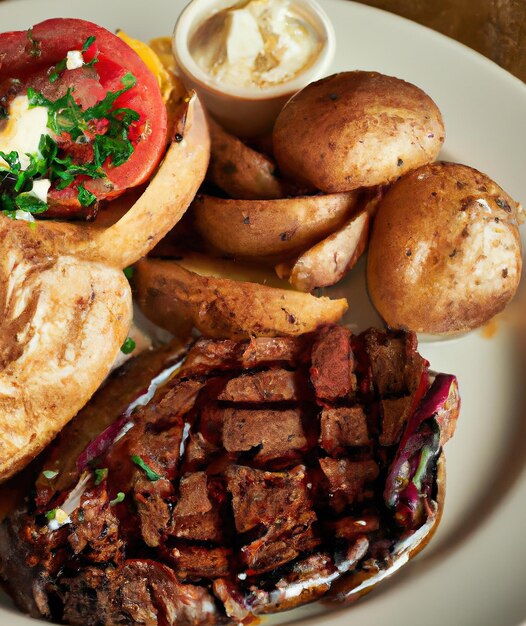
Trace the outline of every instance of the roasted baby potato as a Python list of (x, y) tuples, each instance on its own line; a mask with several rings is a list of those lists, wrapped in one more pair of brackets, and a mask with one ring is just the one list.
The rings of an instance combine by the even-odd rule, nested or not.
[(318, 287), (334, 285), (353, 267), (366, 249), (368, 238), (370, 218), (367, 210), (363, 210), (350, 219), (340, 228), (320, 242), (300, 255), (292, 264), (281, 264), (275, 267), (278, 276), (289, 279), (290, 284), (299, 291), (309, 292)]
[(273, 134), (274, 154), (282, 174), (300, 183), (310, 184), (327, 193), (341, 192), (390, 182), (411, 169), (435, 160), (444, 140), (444, 126), (439, 109), (430, 97), (417, 87), (400, 79), (373, 72), (355, 71), (339, 73), (308, 85), (287, 103), (277, 118)]
[(521, 246), (517, 224), (519, 205), (487, 176), (472, 168), (460, 164), (440, 162), (422, 167), (406, 175), (393, 185), (380, 203), (369, 246), (367, 276), (369, 292), (378, 311), (390, 327), (407, 329), (434, 334), (450, 334), (464, 332), (482, 325), (505, 307), (513, 297), (518, 287), (522, 267)]
[(217, 198), (209, 196), (198, 196), (192, 206), (196, 228), (203, 238), (217, 250), (239, 257), (279, 257), (290, 256), (316, 243), (343, 225), (357, 206), (360, 198), (359, 192), (355, 191), (347, 193), (266, 200), (234, 200)]
[[(340, 320), (347, 308), (347, 301), (343, 299), (316, 298), (310, 295), (271, 285), (287, 286), (286, 281), (281, 281), (268, 270), (248, 270), (232, 261), (222, 261), (194, 253), (178, 261), (167, 261), (148, 259), (140, 261), (136, 266), (134, 277), (137, 298), (140, 308), (151, 321), (176, 334), (187, 329), (189, 322), (206, 336), (216, 338), (245, 338), (255, 336), (274, 336), (299, 335), (313, 330), (323, 324)], [(260, 282), (246, 282), (257, 277)]]
[(211, 160), (207, 178), (233, 198), (246, 199), (270, 199), (283, 197), (284, 193), (279, 180), (275, 175), (276, 166), (269, 158), (245, 145), (241, 140), (227, 132), (210, 117), (209, 124), (211, 139)]

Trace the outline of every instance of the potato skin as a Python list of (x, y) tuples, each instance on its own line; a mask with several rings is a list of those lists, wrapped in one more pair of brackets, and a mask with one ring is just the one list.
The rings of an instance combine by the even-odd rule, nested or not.
[(366, 249), (369, 231), (370, 217), (366, 210), (362, 210), (342, 226), (323, 240), (301, 254), (295, 261), (291, 268), (287, 263), (276, 266), (276, 272), (280, 277), (288, 275), (290, 284), (299, 291), (310, 292), (316, 288), (330, 286), (336, 284), (346, 273), (352, 269)]
[(313, 331), (322, 324), (338, 322), (348, 308), (346, 299), (332, 300), (325, 297), (320, 298), (290, 290), (280, 289), (260, 284), (198, 274), (186, 269), (174, 261), (143, 259), (135, 267), (134, 281), (138, 303), (144, 314), (153, 322), (172, 332), (177, 332), (187, 319), (205, 336), (215, 338), (244, 339), (256, 336), (294, 336)]
[(208, 118), (211, 140), (211, 159), (207, 177), (220, 188), (233, 198), (244, 199), (273, 199), (283, 197), (284, 193), (280, 182), (275, 175), (275, 164), (263, 154), (253, 150), (236, 137), (227, 132), (216, 122), (212, 118)]
[(453, 334), (467, 331), (482, 325), (505, 307), (517, 291), (522, 267), (521, 246), (517, 223), (518, 206), (500, 187), (484, 174), (470, 167), (459, 164), (440, 162), (424, 166), (406, 175), (394, 184), (380, 203), (369, 246), (367, 278), (370, 295), (378, 311), (390, 327), (406, 329), (433, 334)]
[(310, 184), (328, 193), (347, 191), (363, 186), (372, 186), (392, 181), (408, 171), (435, 159), (444, 140), (444, 126), (440, 112), (433, 100), (417, 87), (400, 79), (373, 72), (356, 71), (335, 74), (307, 86), (287, 103), (277, 118), (273, 133), (274, 153), (281, 172), (300, 183)]
[(348, 193), (297, 197), (272, 200), (232, 200), (203, 195), (197, 195), (192, 205), (195, 227), (204, 239), (216, 249), (239, 258), (269, 258), (276, 257), (280, 260), (313, 245), (342, 226), (359, 205), (360, 193), (355, 191)]

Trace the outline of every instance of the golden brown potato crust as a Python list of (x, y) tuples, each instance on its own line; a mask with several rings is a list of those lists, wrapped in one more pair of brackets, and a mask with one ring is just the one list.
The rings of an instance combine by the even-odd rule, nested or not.
[(366, 210), (362, 210), (351, 218), (341, 227), (317, 244), (303, 253), (291, 264), (283, 264), (276, 267), (276, 271), (279, 277), (288, 276), (290, 284), (299, 291), (309, 292), (317, 288), (336, 284), (353, 267), (364, 252), (367, 245), (370, 219), (369, 215)]
[(444, 126), (439, 109), (430, 97), (417, 87), (400, 79), (373, 72), (355, 71), (336, 74), (307, 86), (286, 104), (276, 121), (273, 138), (275, 157), (282, 173), (301, 183), (309, 183), (321, 190), (332, 193), (352, 190), (362, 186), (373, 186), (394, 180), (406, 172), (435, 159), (444, 140)]
[(146, 259), (137, 263), (134, 278), (138, 303), (145, 315), (155, 323), (177, 334), (185, 325), (185, 320), (190, 320), (194, 326), (206, 336), (216, 338), (244, 339), (254, 336), (271, 336), (298, 335), (315, 330), (320, 325), (338, 321), (347, 309), (346, 299), (333, 300), (250, 282), (239, 281), (213, 276), (203, 276), (184, 268), (176, 262)]
[(208, 178), (220, 188), (233, 198), (248, 199), (269, 199), (282, 197), (284, 193), (280, 182), (275, 175), (275, 165), (269, 158), (245, 145), (241, 140), (227, 132), (210, 117), (209, 124), (211, 139), (211, 157)]
[(0, 400), (0, 481), (14, 474), (35, 457), (85, 404), (106, 376), (127, 335), (132, 316), (131, 294), (128, 283), (121, 269), (67, 255), (50, 256), (42, 245), (39, 229), (30, 230), (25, 222), (13, 222), (5, 217), (0, 223), (1, 258), (0, 263)]
[(475, 169), (459, 164), (441, 162), (424, 166), (406, 175), (393, 185), (380, 203), (369, 246), (367, 274), (369, 292), (376, 307), (389, 326), (436, 334), (450, 334), (462, 332), (478, 327), (502, 310), (512, 298), (518, 286), (522, 267), (520, 239), (517, 224), (517, 205), (496, 183)]
[(289, 256), (316, 243), (343, 225), (358, 205), (359, 193), (355, 191), (347, 193), (285, 198), (274, 200), (235, 200), (218, 198), (210, 196), (198, 196), (192, 206), (196, 227), (202, 237), (216, 249), (243, 258), (257, 257), (261, 258)]

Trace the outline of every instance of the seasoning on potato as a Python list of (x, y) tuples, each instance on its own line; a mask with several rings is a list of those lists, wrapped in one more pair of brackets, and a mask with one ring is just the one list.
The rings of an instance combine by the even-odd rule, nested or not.
[(286, 281), (281, 281), (270, 271), (243, 266), (231, 260), (219, 259), (196, 253), (184, 254), (178, 261), (150, 259), (144, 259), (137, 264), (134, 279), (137, 301), (142, 311), (151, 321), (175, 334), (187, 331), (189, 326), (195, 326), (205, 337), (242, 339), (257, 336), (295, 336), (314, 331), (323, 324), (337, 322), (347, 310), (348, 305), (346, 299), (333, 299), (292, 291)]
[(417, 87), (400, 79), (373, 72), (355, 71), (339, 73), (308, 85), (287, 103), (277, 118), (273, 135), (275, 157), (281, 173), (300, 183), (309, 184), (328, 193), (340, 192), (391, 182), (408, 171), (436, 159), (444, 139), (444, 126), (439, 109), (430, 97)]
[(219, 251), (241, 258), (257, 258), (261, 260), (273, 257), (281, 260), (309, 248), (342, 227), (359, 208), (362, 202), (361, 194), (357, 191), (347, 193), (292, 197), (269, 200), (237, 200), (220, 198), (204, 195), (197, 195), (192, 205), (195, 227), (204, 240)]
[(519, 205), (486, 175), (468, 166), (452, 163), (438, 162), (420, 168), (404, 176), (392, 186), (380, 203), (370, 242), (367, 271), (368, 288), (374, 305), (390, 327), (434, 334), (453, 334), (467, 331), (483, 324), (505, 308), (516, 292), (522, 269), (521, 246), (518, 228)]

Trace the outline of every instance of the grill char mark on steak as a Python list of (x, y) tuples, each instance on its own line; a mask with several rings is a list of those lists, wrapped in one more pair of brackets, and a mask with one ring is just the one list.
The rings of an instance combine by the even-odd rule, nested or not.
[[(390, 560), (389, 551), (400, 532), (385, 509), (382, 496), (385, 473), (405, 423), (412, 409), (427, 364), (416, 352), (415, 336), (371, 330), (357, 337), (342, 327), (328, 326), (301, 338), (260, 338), (247, 342), (201, 340), (193, 347), (180, 373), (162, 388), (148, 405), (132, 414), (133, 427), (100, 459), (97, 466), (109, 468), (107, 479), (97, 486), (91, 479), (69, 524), (54, 532), (46, 531), (43, 510), (17, 515), (0, 526), (0, 571), (4, 577), (33, 582), (31, 593), (28, 584), (15, 592), (18, 604), (35, 615), (52, 616), (72, 624), (139, 624), (191, 626), (237, 623), (255, 615), (286, 609), (322, 597), (343, 574)], [(132, 461), (132, 456), (139, 457), (158, 478), (154, 478)], [(126, 495), (123, 503), (109, 504), (121, 490)]]

